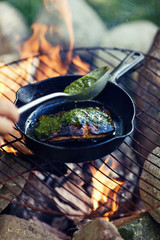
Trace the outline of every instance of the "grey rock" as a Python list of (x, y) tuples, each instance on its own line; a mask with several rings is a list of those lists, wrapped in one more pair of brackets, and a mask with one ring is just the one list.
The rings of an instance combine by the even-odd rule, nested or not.
[[(14, 198), (20, 194), (29, 176), (29, 171), (27, 171), (28, 167), (30, 170), (30, 164), (23, 161), (17, 157), (15, 157), (13, 153), (7, 154), (4, 152), (0, 151), (0, 159), (1, 157), (0, 166), (1, 171), (0, 174), (0, 183), (1, 181), (0, 188), (0, 196), (1, 194), (0, 203), (0, 212), (5, 209), (12, 200)], [(17, 172), (21, 173), (21, 175), (16, 174)]]
[(80, 230), (75, 233), (73, 238), (72, 240), (109, 240), (122, 240), (122, 239), (116, 227), (110, 222), (109, 222), (102, 218), (98, 218), (94, 220), (87, 222)]
[(25, 220), (18, 218), (14, 216), (6, 215), (1, 215), (0, 218), (0, 239), (3, 240), (18, 240), (18, 239), (22, 240), (26, 240), (30, 239), (35, 240), (60, 240), (60, 238), (59, 238), (53, 234), (38, 226)]
[[(152, 152), (159, 143), (160, 139), (159, 132), (160, 134), (160, 125), (158, 119), (160, 119), (160, 103), (159, 98), (160, 70), (159, 64), (160, 54), (160, 28), (156, 35), (151, 48), (147, 55), (152, 57), (146, 57), (144, 62), (144, 66), (141, 67), (138, 72), (138, 77), (137, 79), (138, 83), (135, 89), (137, 95), (135, 98), (135, 102), (139, 109), (137, 113), (139, 114), (144, 109), (144, 113), (141, 114), (141, 118), (146, 124), (140, 123), (138, 130), (135, 135), (137, 143), (134, 148), (139, 152), (139, 161), (143, 164), (145, 159), (149, 156), (147, 155)], [(148, 103), (152, 103), (151, 104), (156, 107), (148, 107)], [(138, 143), (143, 143), (143, 149)], [(139, 134), (139, 132), (143, 132), (143, 134)], [(148, 136), (149, 140), (145, 137)], [(138, 96), (144, 96), (142, 98)]]
[(19, 60), (19, 54), (17, 53), (7, 53), (9, 54), (0, 55), (0, 62), (6, 64), (11, 63), (16, 60)]
[(114, 47), (123, 48), (137, 51), (141, 51), (145, 53), (147, 53), (150, 48), (154, 38), (158, 30), (158, 26), (151, 22), (146, 20), (136, 20), (138, 21), (134, 21), (121, 24), (113, 28), (105, 33), (103, 37), (101, 42), (101, 46)]
[[(75, 42), (74, 43), (74, 47), (91, 47), (99, 45), (100, 42), (103, 34), (106, 30), (106, 28), (103, 22), (94, 10), (83, 0), (77, 0), (79, 1), (72, 0), (68, 0), (68, 4), (72, 18), (74, 37)], [(59, 12), (57, 9), (57, 5), (60, 5), (62, 10), (64, 5), (65, 8), (66, 12), (67, 7), (65, 7), (64, 4), (64, 1), (60, 0), (55, 3), (50, 5), (49, 8), (49, 12), (43, 7), (39, 13), (36, 19), (36, 22), (43, 24), (51, 25), (52, 23), (53, 27), (53, 31), (54, 29), (53, 35), (47, 35), (48, 39), (55, 44), (55, 45), (60, 43), (66, 46), (68, 46), (68, 45), (70, 41), (69, 35), (64, 18)]]
[[(160, 204), (160, 190), (157, 189), (160, 189), (160, 148), (158, 147), (154, 149), (152, 153), (149, 154), (148, 158), (149, 159), (145, 161), (142, 172), (140, 182), (140, 193), (146, 207), (147, 208), (153, 207)], [(149, 212), (154, 219), (159, 223), (160, 223), (160, 207), (158, 208), (156, 208), (150, 211)]]
[(144, 217), (143, 217), (136, 220), (129, 224), (119, 228), (120, 229), (118, 229), (121, 236), (124, 240), (144, 240), (142, 239), (149, 240), (159, 240), (160, 238), (160, 231), (159, 224), (157, 224), (149, 215)]
[[(102, 47), (116, 48), (123, 49), (127, 49), (135, 51), (140, 51), (144, 53), (147, 53), (151, 46), (153, 42), (155, 36), (158, 31), (159, 28), (153, 23), (149, 21), (145, 20), (139, 20), (135, 21), (134, 21), (121, 24), (105, 32), (102, 38), (100, 45)], [(116, 66), (117, 64), (117, 60), (111, 56), (108, 55), (107, 59), (106, 60), (112, 64)], [(124, 59), (124, 53), (120, 51), (119, 51), (117, 52), (116, 53), (116, 57), (120, 59)], [(104, 52), (103, 54), (102, 50), (98, 56), (102, 58), (106, 57)], [(100, 65), (100, 61), (99, 59), (95, 59), (95, 63), (99, 66), (102, 66)]]
[[(14, 7), (10, 4), (2, 1), (1, 3), (0, 1), (0, 39), (3, 40), (1, 39), (5, 40), (3, 42), (1, 40), (0, 52), (0, 54), (10, 53), (11, 51), (15, 51), (16, 47), (19, 42), (19, 39), (24, 39), (28, 36), (29, 32), (29, 29), (22, 14)], [(5, 50), (4, 48), (5, 45)]]

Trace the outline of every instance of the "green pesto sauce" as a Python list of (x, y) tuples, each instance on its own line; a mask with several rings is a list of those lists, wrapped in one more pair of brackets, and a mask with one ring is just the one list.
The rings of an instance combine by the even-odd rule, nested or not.
[(71, 94), (71, 95), (80, 93), (85, 90), (89, 87), (93, 86), (96, 81), (101, 77), (108, 71), (109, 67), (105, 67), (107, 66), (103, 67), (102, 67), (95, 70), (76, 80), (66, 87), (64, 90), (65, 93)]
[(49, 138), (53, 133), (60, 130), (63, 126), (71, 124), (76, 125), (82, 125), (86, 123), (90, 124), (94, 124), (99, 130), (102, 129), (106, 128), (110, 123), (111, 125), (111, 119), (109, 115), (98, 108), (89, 107), (87, 108), (79, 108), (73, 109), (62, 114), (48, 115), (44, 115), (40, 116), (37, 123), (36, 124), (35, 128), (34, 133), (37, 139), (41, 140)]
[(70, 84), (70, 85), (65, 88), (64, 92), (72, 95), (75, 94), (77, 94), (85, 90), (89, 87), (93, 86), (93, 85), (97, 80), (96, 78), (92, 77), (85, 76), (83, 77), (79, 79), (78, 79)]

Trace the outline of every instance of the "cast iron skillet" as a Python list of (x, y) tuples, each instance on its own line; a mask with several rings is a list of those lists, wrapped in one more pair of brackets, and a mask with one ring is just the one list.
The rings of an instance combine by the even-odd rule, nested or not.
[[(41, 159), (48, 159), (49, 163), (53, 164), (55, 162), (63, 163), (70, 162), (76, 162), (76, 163), (94, 160), (105, 156), (115, 150), (123, 141), (125, 137), (132, 133), (133, 127), (133, 123), (135, 115), (135, 109), (133, 101), (129, 95), (115, 83), (108, 82), (104, 90), (93, 100), (76, 103), (72, 101), (66, 101), (62, 99), (55, 100), (33, 108), (21, 114), (19, 122), (16, 125), (19, 130), (23, 135), (27, 146)], [(59, 111), (71, 109), (75, 107), (86, 107), (88, 106), (104, 106), (110, 111), (112, 118), (116, 126), (116, 133), (110, 138), (106, 138), (99, 140), (81, 140), (67, 141), (51, 144), (43, 143), (29, 136), (27, 131), (34, 127), (35, 120), (39, 115), (44, 114), (55, 113)], [(15, 103), (18, 108), (31, 101), (48, 94), (59, 91), (63, 91), (66, 86), (81, 76), (75, 75), (67, 75), (47, 79), (30, 85), (25, 86), (19, 89), (17, 93), (17, 97)]]

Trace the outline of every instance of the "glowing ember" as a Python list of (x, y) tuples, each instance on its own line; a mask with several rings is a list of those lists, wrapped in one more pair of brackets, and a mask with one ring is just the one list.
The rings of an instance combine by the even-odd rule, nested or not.
[[(8, 145), (3, 147), (2, 148), (2, 149), (9, 153), (13, 153), (16, 157), (17, 153), (17, 150), (16, 150), (12, 147)], [(0, 144), (3, 145), (3, 143)]]
[[(106, 212), (103, 216), (106, 220), (109, 220), (109, 217), (113, 215), (113, 213), (117, 211), (118, 209), (117, 193), (123, 183), (123, 182), (118, 181), (113, 179), (108, 178), (109, 174), (111, 170), (108, 168), (107, 170), (105, 164), (103, 164), (99, 169), (98, 171), (94, 170), (96, 169), (92, 167), (91, 169), (93, 176), (92, 180), (93, 182), (93, 187), (94, 185), (92, 196), (93, 206), (93, 210), (97, 210), (102, 205), (109, 208), (110, 210)], [(107, 164), (111, 157), (108, 157), (105, 162)], [(112, 164), (111, 168), (114, 168), (114, 164)]]

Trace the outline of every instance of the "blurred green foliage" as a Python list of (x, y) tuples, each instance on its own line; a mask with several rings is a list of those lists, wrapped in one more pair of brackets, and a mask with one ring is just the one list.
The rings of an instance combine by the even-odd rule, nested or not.
[(43, 0), (0, 0), (1, 1), (10, 3), (12, 5), (20, 11), (23, 15), (27, 22), (29, 26), (33, 23), (36, 15), (38, 11), (43, 4)]
[(130, 21), (134, 20), (138, 20), (142, 19), (149, 20), (156, 24), (160, 27), (160, 0), (86, 0), (97, 12), (101, 17), (108, 27), (110, 28), (121, 23)]
[[(103, 20), (108, 27), (110, 28), (121, 23), (130, 21), (131, 20), (135, 20), (144, 19), (149, 20), (156, 24), (160, 27), (160, 0), (84, 0), (87, 2), (92, 6)], [(31, 25), (34, 21), (36, 15), (38, 11), (43, 4), (43, 0), (2, 0), (11, 4), (22, 12), (25, 17), (28, 24), (29, 25)], [(78, 1), (80, 0), (76, 0), (74, 1)]]

